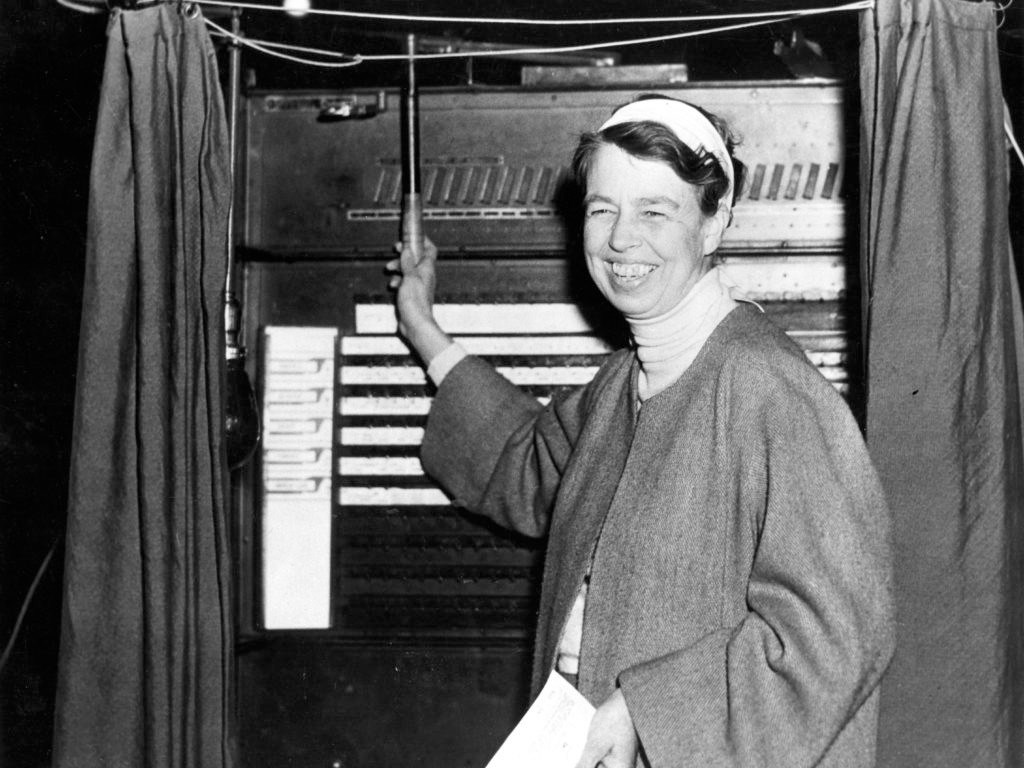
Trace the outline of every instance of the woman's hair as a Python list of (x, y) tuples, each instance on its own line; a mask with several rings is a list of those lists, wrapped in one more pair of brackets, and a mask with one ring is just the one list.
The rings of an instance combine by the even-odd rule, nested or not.
[[(655, 121), (637, 121), (615, 124), (597, 132), (588, 132), (581, 135), (572, 160), (572, 173), (578, 184), (585, 190), (589, 171), (596, 150), (603, 144), (615, 145), (632, 156), (645, 160), (660, 161), (672, 169), (682, 180), (698, 187), (698, 198), (702, 212), (709, 217), (718, 210), (719, 203), (729, 184), (726, 174), (713, 154), (703, 149), (697, 152), (682, 142), (673, 130)], [(728, 151), (734, 170), (733, 203), (738, 197), (746, 170), (744, 164), (733, 156), (733, 150), (738, 141), (723, 119), (692, 104), (701, 112), (722, 137)], [(637, 99), (666, 97), (650, 95)]]

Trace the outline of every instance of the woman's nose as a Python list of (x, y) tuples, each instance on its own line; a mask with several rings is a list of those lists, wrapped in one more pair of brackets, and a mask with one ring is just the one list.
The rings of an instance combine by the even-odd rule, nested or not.
[(617, 252), (624, 252), (634, 247), (639, 244), (639, 237), (634, 223), (630, 217), (620, 215), (617, 216), (609, 234), (608, 244), (611, 249)]

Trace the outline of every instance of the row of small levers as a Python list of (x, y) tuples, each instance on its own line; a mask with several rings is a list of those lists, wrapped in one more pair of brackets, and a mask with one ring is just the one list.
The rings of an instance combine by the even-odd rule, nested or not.
[[(422, 197), (428, 206), (442, 206), (554, 204), (556, 197), (567, 177), (567, 169), (562, 168), (496, 165), (434, 166), (427, 164), (423, 170)], [(837, 163), (812, 163), (804, 164), (755, 163), (744, 195), (751, 200), (832, 199), (836, 194), (841, 169)], [(380, 170), (372, 199), (376, 205), (399, 204), (402, 195), (401, 174), (397, 169), (387, 167)]]

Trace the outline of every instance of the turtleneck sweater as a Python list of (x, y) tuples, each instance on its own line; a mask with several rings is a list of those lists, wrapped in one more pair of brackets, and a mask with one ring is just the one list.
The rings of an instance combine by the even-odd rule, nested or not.
[(733, 294), (733, 286), (718, 267), (713, 267), (691, 288), (674, 307), (657, 317), (641, 319), (626, 316), (640, 364), (638, 389), (641, 402), (664, 390), (680, 377), (691, 364), (715, 328), (738, 303)]

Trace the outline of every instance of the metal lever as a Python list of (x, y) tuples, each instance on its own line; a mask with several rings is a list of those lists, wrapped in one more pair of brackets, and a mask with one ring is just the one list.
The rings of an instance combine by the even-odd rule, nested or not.
[(406, 39), (407, 57), (407, 80), (403, 100), (402, 127), (403, 194), (402, 209), (402, 229), (401, 236), (403, 244), (410, 249), (418, 264), (423, 254), (422, 206), (419, 164), (419, 115), (415, 68), (416, 36), (410, 33)]

